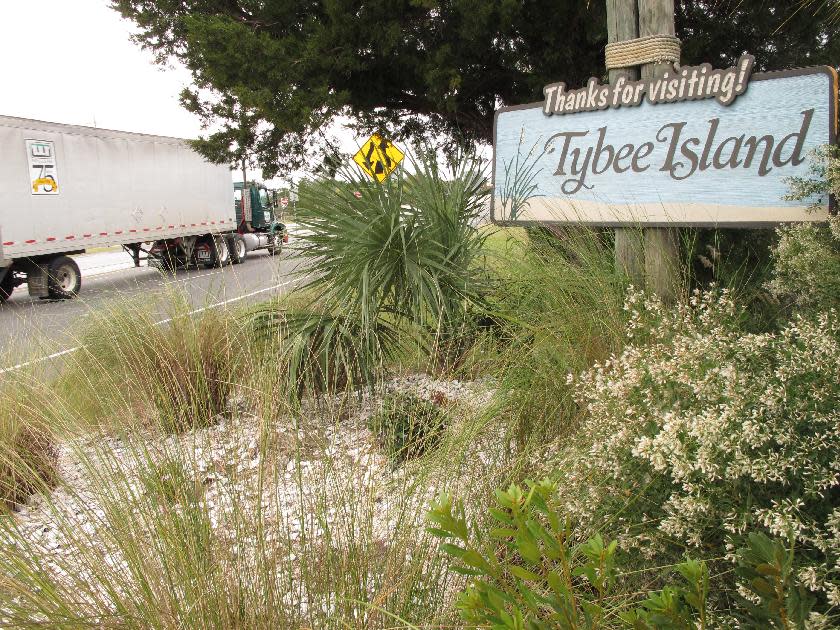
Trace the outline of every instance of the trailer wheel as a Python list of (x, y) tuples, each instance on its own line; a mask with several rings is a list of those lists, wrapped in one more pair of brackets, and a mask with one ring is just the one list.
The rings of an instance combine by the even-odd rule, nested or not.
[(81, 288), (81, 274), (78, 266), (74, 260), (67, 256), (58, 256), (49, 261), (47, 277), (49, 297), (55, 299), (64, 299), (71, 298), (77, 295)]
[(228, 246), (227, 241), (223, 236), (214, 236), (211, 240), (211, 251), (213, 256), (213, 260), (210, 266), (221, 267), (231, 264), (230, 250)]
[(178, 262), (175, 253), (170, 249), (163, 249), (155, 259), (156, 265), (160, 271), (166, 274), (173, 275), (177, 272)]
[(9, 268), (1, 280), (0, 278), (0, 304), (4, 303), (11, 295), (15, 287), (13, 272)]

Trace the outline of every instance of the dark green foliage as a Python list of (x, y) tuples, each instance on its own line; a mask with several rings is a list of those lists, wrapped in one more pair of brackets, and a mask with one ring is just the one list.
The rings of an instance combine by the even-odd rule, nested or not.
[(810, 612), (816, 601), (797, 580), (793, 549), (788, 549), (779, 541), (770, 539), (762, 533), (751, 533), (748, 537), (748, 545), (738, 551), (738, 567), (736, 573), (749, 592), (761, 599), (758, 605), (744, 598), (742, 605), (746, 612), (748, 627), (763, 628), (795, 629), (805, 628)]
[(437, 444), (446, 425), (446, 413), (442, 406), (412, 394), (398, 393), (385, 397), (380, 410), (371, 416), (368, 421), (369, 428), (376, 434), (387, 453), (396, 463), (420, 456)]
[[(440, 549), (454, 560), (450, 570), (471, 577), (456, 605), (468, 628), (492, 628), (502, 630), (536, 630), (612, 628), (617, 619), (634, 630), (701, 630), (712, 626), (710, 575), (706, 562), (689, 559), (671, 567), (678, 575), (663, 574), (660, 590), (652, 591), (642, 600), (626, 589), (625, 576), (640, 573), (634, 565), (623, 576), (622, 565), (628, 558), (620, 554), (616, 541), (608, 543), (597, 533), (584, 542), (575, 543), (576, 533), (562, 518), (553, 483), (527, 481), (525, 488), (512, 484), (507, 491), (496, 490), (496, 504), (476, 519), (483, 525), (470, 528), (462, 502), (456, 502), (448, 493), (441, 494), (428, 511), (429, 532), (442, 540)], [(749, 534), (747, 546), (738, 550), (738, 578), (759, 601), (755, 603), (741, 598), (734, 610), (723, 611), (736, 617), (743, 628), (804, 628), (815, 599), (797, 582), (792, 554), (783, 544), (757, 532)]]
[[(460, 141), (491, 141), (493, 113), (498, 104), (519, 104), (541, 99), (543, 85), (561, 80), (574, 87), (584, 85), (588, 77), (604, 75), (603, 51), (607, 36), (605, 3), (550, 0), (516, 2), (509, 0), (367, 0), (356, 2), (269, 0), (264, 2), (207, 0), (112, 0), (113, 7), (140, 27), (137, 41), (154, 51), (160, 61), (174, 55), (191, 70), (197, 89), (184, 92), (184, 105), (210, 122), (222, 121), (224, 128), (198, 147), (210, 157), (222, 158), (226, 143), (237, 145), (244, 139), (267, 177), (318, 162), (331, 142), (322, 129), (338, 115), (351, 115), (365, 131), (389, 130), (397, 136), (450, 137)], [(684, 42), (682, 63), (712, 62), (716, 67), (731, 64), (744, 50), (756, 54), (758, 70), (834, 62), (838, 56), (838, 24), (829, 21), (832, 12), (818, 7), (801, 9), (796, 2), (730, 2), (676, 2), (676, 33)], [(258, 128), (252, 123), (251, 116), (265, 123)], [(235, 148), (223, 162), (234, 161)], [(245, 133), (235, 131), (244, 122)]]
[(688, 263), (688, 287), (708, 289), (712, 284), (732, 290), (744, 308), (744, 327), (753, 332), (764, 332), (772, 329), (778, 324), (783, 313), (775, 299), (771, 296), (766, 287), (773, 271), (772, 248), (780, 239), (773, 229), (702, 229), (683, 229), (683, 243)]

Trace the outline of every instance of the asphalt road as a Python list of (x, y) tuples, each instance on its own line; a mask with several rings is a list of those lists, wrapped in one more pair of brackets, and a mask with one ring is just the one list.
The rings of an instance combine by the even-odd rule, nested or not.
[(143, 307), (151, 311), (156, 321), (168, 319), (167, 297), (173, 289), (185, 295), (195, 310), (256, 303), (291, 289), (301, 279), (293, 272), (299, 265), (287, 247), (279, 256), (273, 257), (262, 251), (251, 252), (242, 264), (218, 269), (180, 270), (174, 278), (149, 267), (134, 268), (129, 256), (122, 252), (103, 252), (75, 257), (82, 271), (82, 289), (79, 296), (72, 300), (50, 301), (29, 297), (25, 286), (18, 287), (9, 300), (0, 307), (0, 373), (28, 361), (51, 362), (60, 358), (62, 352), (79, 345), (79, 338), (91, 313), (122, 299), (139, 298)]

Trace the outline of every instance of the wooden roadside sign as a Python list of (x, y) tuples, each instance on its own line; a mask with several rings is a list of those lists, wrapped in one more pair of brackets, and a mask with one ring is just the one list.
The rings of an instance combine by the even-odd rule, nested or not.
[[(601, 226), (671, 226), (762, 227), (789, 221), (825, 220), (832, 209), (827, 199), (813, 212), (809, 206), (821, 200), (785, 201), (790, 176), (808, 176), (809, 154), (818, 146), (837, 141), (837, 74), (831, 67), (816, 67), (752, 75), (753, 58), (745, 54), (733, 68), (714, 70), (709, 64), (673, 69), (662, 77), (633, 81), (622, 78), (608, 86), (593, 78), (583, 88), (571, 89), (563, 84), (546, 85), (542, 102), (502, 108), (496, 112), (494, 127), (494, 197), (490, 215), (495, 223), (509, 225), (538, 224), (571, 224)], [(526, 188), (531, 198), (522, 205), (514, 201)]]

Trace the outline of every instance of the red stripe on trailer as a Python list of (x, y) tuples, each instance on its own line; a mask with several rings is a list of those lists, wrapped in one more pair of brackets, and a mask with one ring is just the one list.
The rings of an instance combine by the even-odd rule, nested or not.
[(34, 239), (30, 239), (25, 241), (26, 244), (33, 244), (37, 242), (38, 241)]
[(47, 237), (46, 241), (51, 242), (56, 240), (56, 237)]
[(188, 226), (185, 224), (181, 224), (180, 227), (185, 228)]
[(99, 235), (102, 236), (107, 236), (108, 234), (108, 232), (100, 232)]
[(174, 229), (175, 227), (174, 225), (170, 225), (169, 224), (168, 229)]
[(9, 241), (2, 244), (5, 246), (9, 246), (14, 245), (14, 241)]
[(92, 237), (92, 234), (83, 234), (83, 238), (88, 238)]
[(69, 235), (65, 237), (65, 240), (72, 240), (76, 237), (73, 235)]
[(131, 233), (135, 233), (138, 231), (135, 229), (129, 229), (129, 232)]
[(161, 230), (164, 228), (161, 226), (159, 226), (154, 229), (156, 230)]
[(117, 231), (115, 231), (115, 235), (118, 235), (123, 234), (123, 231), (121, 230)]
[(205, 222), (201, 222), (201, 225), (207, 225), (207, 224), (206, 220)]

